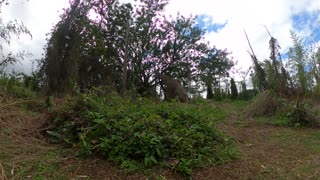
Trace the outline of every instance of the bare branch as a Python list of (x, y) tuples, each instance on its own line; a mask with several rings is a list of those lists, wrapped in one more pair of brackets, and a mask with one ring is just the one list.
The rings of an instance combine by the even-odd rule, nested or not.
[(249, 47), (250, 47), (252, 53), (251, 55), (249, 51), (249, 53), (250, 55), (255, 57), (255, 59), (257, 59), (252, 47), (247, 34), (245, 30), (244, 31), (245, 35), (248, 42)]
[(266, 25), (264, 25), (265, 28), (271, 38), (272, 38), (272, 36)]

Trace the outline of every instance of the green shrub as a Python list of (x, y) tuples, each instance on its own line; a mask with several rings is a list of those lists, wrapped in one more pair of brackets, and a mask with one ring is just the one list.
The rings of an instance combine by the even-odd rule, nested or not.
[(27, 88), (20, 86), (12, 86), (8, 91), (9, 95), (10, 95), (17, 98), (24, 98), (31, 99), (35, 97), (35, 93), (31, 90), (28, 88)]
[(290, 122), (289, 122), (291, 126), (300, 127), (300, 126), (307, 127), (320, 127), (320, 123), (319, 116), (317, 111), (313, 111), (311, 107), (308, 107), (308, 105), (303, 103), (301, 103), (292, 108), (288, 114), (288, 119), (289, 117)]
[(29, 88), (24, 86), (24, 84), (18, 80), (18, 79), (13, 76), (14, 77), (7, 77), (3, 76), (5, 77), (0, 77), (0, 88), (2, 92), (4, 92), (9, 95), (16, 98), (20, 98), (31, 99), (35, 97), (35, 93)]
[(245, 90), (239, 93), (238, 98), (242, 100), (250, 100), (254, 98), (258, 93), (258, 91), (254, 89), (250, 89), (252, 90)]
[(303, 102), (298, 103), (285, 99), (278, 97), (270, 91), (266, 91), (259, 95), (257, 97), (254, 102), (247, 107), (246, 110), (247, 115), (252, 116), (265, 118), (263, 117), (267, 117), (266, 123), (268, 124), (280, 126), (301, 127), (320, 127), (320, 118), (318, 108), (311, 108), (315, 106), (311, 102), (311, 104)]
[(84, 155), (99, 154), (111, 160), (118, 162), (120, 166), (132, 170), (157, 166), (170, 167), (186, 174), (191, 174), (193, 168), (213, 164), (222, 163), (235, 157), (236, 152), (230, 140), (216, 129), (212, 120), (205, 112), (209, 112), (208, 108), (201, 112), (201, 108), (195, 105), (188, 105), (175, 102), (171, 103), (166, 102), (158, 103), (142, 98), (133, 101), (128, 98), (122, 98), (114, 94), (101, 97), (91, 93), (92, 94), (82, 94), (74, 101), (69, 103), (66, 107), (63, 112), (58, 113), (52, 121), (57, 127), (48, 132), (56, 139), (79, 147), (79, 152)]
[(207, 100), (200, 96), (198, 96), (196, 97), (191, 99), (190, 103), (196, 105), (202, 105), (208, 103), (208, 100)]

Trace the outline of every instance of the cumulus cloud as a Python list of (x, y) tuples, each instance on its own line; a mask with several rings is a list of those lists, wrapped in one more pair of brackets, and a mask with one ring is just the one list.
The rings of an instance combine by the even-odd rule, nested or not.
[[(251, 60), (247, 52), (249, 48), (244, 35), (244, 28), (248, 34), (258, 59), (263, 60), (269, 56), (268, 42), (270, 38), (264, 26), (267, 26), (273, 36), (277, 38), (282, 48), (282, 53), (286, 53), (291, 44), (291, 40), (289, 31), (292, 30), (298, 31), (301, 36), (307, 36), (312, 34), (319, 39), (319, 30), (316, 29), (320, 16), (320, 1), (316, 0), (276, 0), (260, 1), (252, 0), (236, 1), (228, 0), (222, 1), (200, 0), (195, 3), (190, 3), (191, 14), (206, 14), (213, 17), (217, 23), (220, 23), (226, 21), (228, 22), (224, 28), (217, 32), (209, 32), (205, 37), (219, 48), (227, 48), (233, 52), (233, 56), (238, 60), (238, 66), (247, 69), (251, 64)], [(179, 10), (182, 6), (174, 6), (172, 5), (169, 10), (173, 12)], [(176, 4), (187, 4), (182, 0), (174, 0)], [(304, 13), (308, 15), (300, 19), (298, 23), (294, 17), (302, 17)], [(180, 12), (183, 13), (188, 13), (187, 9)]]
[[(260, 61), (269, 57), (268, 42), (270, 37), (263, 26), (267, 26), (273, 36), (277, 38), (284, 54), (291, 45), (290, 30), (294, 30), (303, 36), (314, 34), (314, 36), (320, 38), (318, 25), (320, 21), (320, 0), (244, 0), (240, 1), (230, 0), (199, 0), (195, 1), (187, 0), (171, 0), (165, 11), (166, 14), (175, 16), (177, 12), (189, 18), (190, 14), (202, 16), (202, 27), (205, 27), (208, 31), (206, 35), (206, 40), (217, 47), (222, 49), (226, 48), (233, 53), (234, 58), (238, 61), (238, 66), (245, 70), (251, 65), (251, 60), (247, 52), (249, 48), (244, 35), (244, 28), (248, 34), (256, 54)], [(59, 19), (57, 11), (67, 6), (69, 0), (30, 0), (28, 3), (23, 0), (18, 0), (3, 11), (8, 17), (23, 20), (30, 29), (34, 36), (33, 40), (23, 38), (23, 42), (19, 41), (21, 47), (27, 48), (37, 56), (41, 56), (42, 48), (45, 43), (45, 35)], [(119, 0), (122, 2), (134, 2), (134, 0)]]
[(17, 64), (15, 68), (16, 71), (21, 71), (26, 73), (30, 73), (31, 69), (31, 60), (33, 59), (42, 58), (43, 48), (46, 42), (46, 35), (59, 20), (59, 15), (62, 11), (62, 7), (67, 7), (68, 3), (68, 0), (28, 0), (30, 1), (21, 0), (10, 1), (9, 6), (3, 6), (2, 9), (1, 16), (5, 22), (10, 20), (15, 19), (24, 23), (30, 31), (32, 35), (32, 39), (31, 37), (26, 35), (22, 35), (19, 39), (13, 38), (10, 47), (6, 47), (7, 51), (9, 49), (14, 52), (25, 51), (32, 52), (33, 56), (27, 58), (20, 63)]

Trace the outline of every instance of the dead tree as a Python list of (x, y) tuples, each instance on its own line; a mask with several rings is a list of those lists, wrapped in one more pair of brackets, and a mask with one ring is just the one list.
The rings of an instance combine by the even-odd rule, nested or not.
[(163, 91), (164, 91), (166, 101), (167, 100), (171, 100), (177, 97), (178, 97), (179, 101), (183, 103), (184, 103), (188, 102), (188, 98), (189, 99), (186, 91), (181, 84), (181, 81), (176, 79), (171, 78), (168, 76), (159, 73), (159, 72), (155, 72), (155, 77), (159, 79), (162, 86)]

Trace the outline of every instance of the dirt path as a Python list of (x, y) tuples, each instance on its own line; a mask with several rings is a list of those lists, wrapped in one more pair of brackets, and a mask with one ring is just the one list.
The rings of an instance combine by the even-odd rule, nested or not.
[(241, 119), (239, 115), (235, 115), (224, 122), (217, 127), (230, 136), (233, 137), (240, 151), (239, 159), (225, 165), (218, 167), (214, 167), (195, 171), (194, 176), (193, 174), (194, 179), (320, 179), (320, 131), (313, 129), (300, 129), (272, 126), (261, 123), (253, 119)]

